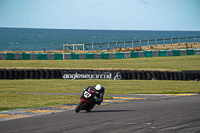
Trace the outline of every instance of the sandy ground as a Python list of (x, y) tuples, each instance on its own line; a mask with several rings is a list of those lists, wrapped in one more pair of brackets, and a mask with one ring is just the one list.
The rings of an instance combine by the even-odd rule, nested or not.
[(170, 50), (177, 49), (195, 49), (200, 48), (200, 43), (196, 42), (197, 43), (191, 42), (193, 43), (179, 43), (181, 44), (176, 43), (171, 45), (172, 44), (163, 44), (165, 45), (161, 44), (153, 45), (138, 47), (130, 48), (131, 47), (122, 48), (118, 48), (110, 50), (104, 50), (100, 51), (96, 50), (92, 51), (93, 50), (87, 51), (77, 51), (67, 50), (69, 51), (65, 50), (51, 50), (45, 51), (47, 50), (39, 51), (10, 51), (4, 50), (6, 51), (0, 51), (0, 52), (5, 53), (97, 53), (114, 52), (124, 52), (139, 51), (156, 50), (167, 50), (172, 49)]

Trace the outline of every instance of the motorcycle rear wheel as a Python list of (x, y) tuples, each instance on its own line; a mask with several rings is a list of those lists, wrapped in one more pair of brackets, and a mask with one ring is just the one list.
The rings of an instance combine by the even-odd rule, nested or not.
[(77, 104), (75, 111), (77, 113), (82, 109), (83, 105), (83, 103), (85, 102), (81, 101)]

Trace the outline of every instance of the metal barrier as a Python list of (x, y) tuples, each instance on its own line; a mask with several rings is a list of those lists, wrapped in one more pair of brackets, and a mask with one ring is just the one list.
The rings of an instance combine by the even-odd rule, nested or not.
[(103, 53), (59, 53), (61, 54), (53, 53), (48, 54), (44, 53), (37, 53), (39, 54), (33, 53), (0, 53), (0, 60), (73, 60), (78, 59), (76, 60), (87, 59), (117, 59), (128, 58), (147, 57), (156, 57), (173, 56), (192, 55), (200, 55), (200, 49), (182, 49), (178, 50), (158, 50), (150, 51), (152, 50), (146, 51), (128, 52), (121, 52)]

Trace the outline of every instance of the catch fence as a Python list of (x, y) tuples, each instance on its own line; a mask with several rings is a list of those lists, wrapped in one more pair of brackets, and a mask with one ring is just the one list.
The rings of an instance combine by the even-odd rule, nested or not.
[(165, 46), (167, 44), (171, 44), (172, 47), (172, 44), (176, 44), (180, 46), (184, 42), (187, 48), (188, 43), (193, 43), (195, 46), (195, 43), (200, 42), (200, 36), (195, 36), (193, 37), (186, 37), (170, 38), (154, 39), (142, 40), (132, 41), (114, 42), (101, 43), (83, 44), (63, 44), (63, 50), (81, 51), (83, 51), (88, 50), (86, 51), (93, 50), (91, 51), (98, 50), (100, 51), (105, 50), (110, 50), (120, 48), (134, 48), (138, 47), (147, 46), (148, 47), (153, 46), (157, 47), (157, 45), (161, 45)]

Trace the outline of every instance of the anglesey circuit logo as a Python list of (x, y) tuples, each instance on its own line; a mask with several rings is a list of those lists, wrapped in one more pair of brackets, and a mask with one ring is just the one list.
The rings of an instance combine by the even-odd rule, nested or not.
[(77, 73), (77, 72), (73, 74), (64, 74), (63, 77), (65, 79), (111, 79), (112, 75), (112, 73), (100, 73), (96, 74), (92, 73)]
[(121, 80), (122, 77), (120, 72), (114, 73), (110, 72), (94, 73), (81, 73), (76, 72), (72, 73), (64, 73), (63, 75), (63, 79), (108, 79)]
[(121, 80), (121, 73), (119, 72), (117, 72), (116, 77), (115, 75), (114, 80)]

